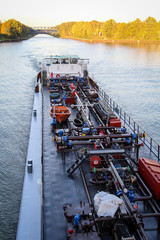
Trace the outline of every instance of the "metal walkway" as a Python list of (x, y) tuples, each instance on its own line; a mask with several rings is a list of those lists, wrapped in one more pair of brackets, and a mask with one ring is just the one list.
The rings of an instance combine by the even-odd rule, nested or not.
[[(42, 120), (42, 95), (40, 91), (39, 93), (35, 93), (32, 118), (31, 123), (30, 134), (28, 146), (28, 151), (27, 155), (25, 172), (23, 188), (21, 203), (17, 235), (16, 239), (19, 240), (41, 240), (41, 210), (42, 188), (42, 173), (41, 156), (42, 140), (41, 142)], [(28, 161), (32, 159), (32, 173), (28, 173), (27, 169)], [(36, 109), (36, 114), (35, 112)]]

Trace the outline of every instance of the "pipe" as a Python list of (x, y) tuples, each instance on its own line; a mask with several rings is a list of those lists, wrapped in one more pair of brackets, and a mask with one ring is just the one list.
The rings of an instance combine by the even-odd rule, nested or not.
[(144, 230), (143, 225), (143, 224), (139, 219), (136, 214), (133, 214), (135, 220), (137, 225), (138, 225), (139, 229), (137, 229), (138, 233), (140, 230), (140, 234), (139, 235), (142, 240), (148, 240), (148, 238)]
[(147, 196), (137, 197), (136, 196), (135, 201), (140, 201), (149, 200), (153, 198), (152, 194), (141, 178), (139, 174), (135, 171), (134, 170), (132, 166), (129, 162), (128, 160), (127, 162), (129, 166), (132, 170), (140, 183), (143, 187), (147, 193)]
[(111, 161), (110, 159), (110, 162), (109, 162), (112, 169), (113, 173), (115, 177), (119, 183), (121, 187), (123, 194), (124, 199), (126, 203), (129, 208), (130, 212), (133, 213), (136, 211), (133, 207), (126, 194), (127, 190), (120, 176), (115, 167)]
[[(143, 228), (141, 227), (143, 226), (138, 225), (140, 229), (141, 230), (136, 229), (139, 236), (139, 239), (144, 240), (148, 240), (148, 238), (145, 233)], [(105, 221), (112, 221), (117, 220), (117, 217), (99, 217), (101, 218), (96, 218), (95, 221), (95, 223), (97, 223)], [(120, 220), (121, 219), (125, 219), (124, 220), (130, 219), (134, 219), (134, 216), (130, 215), (125, 215), (127, 216), (121, 216)], [(139, 224), (141, 224), (140, 221)]]
[(152, 213), (142, 214), (141, 212), (140, 217), (144, 218), (153, 217), (160, 217), (160, 213)]
[(79, 136), (68, 136), (68, 140), (81, 140), (96, 139), (105, 139), (106, 137), (115, 138), (125, 138), (132, 137), (131, 134), (111, 134), (109, 135), (95, 135)]
[[(112, 171), (111, 170), (110, 168), (96, 168), (96, 172), (104, 172), (104, 173), (108, 171)], [(128, 167), (119, 167), (121, 168), (116, 168), (117, 172), (119, 170), (124, 170), (122, 171), (128, 170)]]
[(125, 150), (121, 148), (122, 149), (105, 148), (107, 149), (98, 149), (88, 150), (87, 153), (91, 155), (100, 154), (117, 154), (117, 153), (121, 154), (125, 153)]
[(117, 179), (123, 190), (123, 196), (124, 200), (128, 207), (130, 212), (134, 215), (133, 216), (129, 216), (129, 218), (132, 218), (133, 217), (136, 223), (139, 228), (139, 231), (137, 228), (137, 232), (139, 236), (139, 239), (146, 240), (148, 240), (148, 237), (146, 235), (142, 226), (142, 223), (137, 216), (135, 212), (137, 211), (133, 208), (133, 207), (126, 194), (125, 193), (124, 188), (125, 190), (125, 186), (116, 169), (111, 161), (110, 160), (110, 165), (112, 169), (114, 178)]
[(157, 203), (154, 199), (152, 199), (152, 203), (156, 208), (158, 212), (160, 212), (160, 208)]
[(119, 183), (120, 184), (123, 191), (123, 196), (125, 201), (131, 212), (132, 213), (137, 225), (139, 226), (140, 230), (141, 231), (140, 236), (144, 238), (141, 238), (144, 240), (148, 240), (148, 237), (146, 235), (142, 226), (142, 223), (137, 216), (135, 212), (136, 212), (136, 211), (133, 207), (126, 194), (125, 193), (125, 186), (116, 169), (111, 161), (110, 160), (110, 165), (113, 171), (113, 172), (117, 179)]
[[(118, 127), (110, 126), (93, 126), (95, 127), (91, 126), (90, 129), (120, 129)], [(78, 130), (79, 129), (80, 130), (84, 127), (78, 127), (76, 128), (71, 128), (71, 130)]]
[[(151, 198), (153, 197), (151, 192), (150, 191), (141, 178), (138, 173), (135, 172), (135, 174), (138, 179), (142, 185), (145, 189), (148, 194), (148, 196), (145, 196), (144, 199), (145, 200), (153, 199)], [(143, 198), (142, 196), (141, 199)]]
[(114, 174), (116, 177), (118, 181), (121, 186), (121, 187), (124, 192), (125, 186), (122, 180), (117, 171), (115, 167), (111, 161), (109, 161), (109, 163), (111, 167), (111, 169), (114, 173)]
[[(88, 141), (74, 141), (73, 140), (72, 145), (94, 145), (95, 141), (94, 142)], [(111, 145), (113, 143), (126, 143), (126, 141), (122, 141), (124, 142), (121, 141), (122, 142), (119, 141), (116, 142), (114, 141), (115, 142), (111, 141)], [(100, 146), (102, 144), (107, 144), (104, 142), (100, 142)], [(129, 147), (123, 146), (124, 149), (131, 148)], [(123, 147), (121, 145), (121, 147), (119, 149)]]
[[(81, 166), (79, 166), (79, 168), (82, 179), (84, 185), (88, 200), (90, 205), (92, 204), (91, 198), (89, 193), (87, 185), (83, 171), (83, 170)], [(74, 152), (77, 159), (78, 159), (78, 154), (76, 151)]]
[[(110, 221), (117, 220), (117, 217), (99, 217), (101, 218), (96, 218), (95, 221), (96, 223), (104, 221)], [(129, 215), (125, 215), (127, 216), (121, 216), (120, 220), (121, 219), (133, 219), (133, 216)]]
[[(87, 122), (89, 126), (92, 126), (91, 120), (90, 122), (88, 115), (87, 117), (85, 110), (84, 112), (84, 106), (79, 97), (77, 93), (75, 91), (75, 93), (77, 100), (78, 105), (77, 106), (79, 112), (81, 109), (82, 115), (83, 120)], [(79, 104), (80, 106), (81, 107), (78, 106)]]
[(82, 167), (81, 166), (79, 167), (82, 179), (85, 189), (90, 206), (92, 203), (90, 195), (88, 189), (86, 182), (85, 177), (83, 173)]
[(79, 142), (80, 141), (76, 141), (72, 142), (72, 145), (94, 145), (94, 142), (85, 141)]
[(139, 239), (137, 240), (148, 240), (148, 238), (145, 233), (143, 228), (141, 226), (140, 229), (137, 229), (137, 232), (139, 236)]

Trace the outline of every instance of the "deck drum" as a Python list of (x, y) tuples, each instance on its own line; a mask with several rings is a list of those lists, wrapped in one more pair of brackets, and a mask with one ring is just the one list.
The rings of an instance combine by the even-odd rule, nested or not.
[(146, 183), (150, 188), (152, 192), (156, 197), (157, 200), (160, 200), (160, 165), (157, 161), (153, 160), (140, 158), (139, 161), (139, 172), (142, 177)]
[(94, 168), (99, 167), (99, 166), (101, 163), (101, 158), (97, 155), (93, 156), (90, 158), (90, 165), (91, 169)]

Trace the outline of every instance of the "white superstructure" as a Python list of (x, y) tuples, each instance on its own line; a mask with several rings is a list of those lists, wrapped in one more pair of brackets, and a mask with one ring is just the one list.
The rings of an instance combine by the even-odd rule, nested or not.
[(60, 77), (68, 77), (72, 76), (81, 77), (87, 77), (88, 75), (88, 66), (89, 60), (87, 59), (81, 59), (77, 56), (76, 55), (66, 56), (61, 56), (55, 55), (57, 56), (51, 56), (46, 58), (45, 60), (46, 61), (42, 63), (42, 67), (41, 69), (43, 80), (44, 81), (50, 78), (51, 77), (55, 78)]

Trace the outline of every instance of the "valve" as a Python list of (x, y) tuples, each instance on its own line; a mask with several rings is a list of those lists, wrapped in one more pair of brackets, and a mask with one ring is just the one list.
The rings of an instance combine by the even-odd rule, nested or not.
[(123, 194), (122, 190), (118, 190), (116, 193), (117, 198), (118, 197), (123, 195)]
[(59, 136), (62, 137), (63, 135), (63, 130), (60, 130), (59, 132)]
[(69, 229), (68, 232), (70, 234), (74, 233), (73, 232), (73, 229)]
[(79, 224), (79, 223), (81, 216), (78, 214), (77, 213), (74, 217), (74, 224), (73, 222), (74, 226), (78, 226)]
[(51, 126), (55, 126), (56, 124), (56, 118), (53, 118), (53, 122), (52, 120)]
[(132, 140), (135, 140), (137, 135), (135, 134), (137, 133), (133, 133), (131, 134)]
[(122, 129), (121, 127), (121, 132), (124, 133), (126, 132), (126, 128), (124, 126)]
[(134, 191), (128, 190), (127, 194), (131, 203), (134, 203), (135, 201), (134, 195)]

